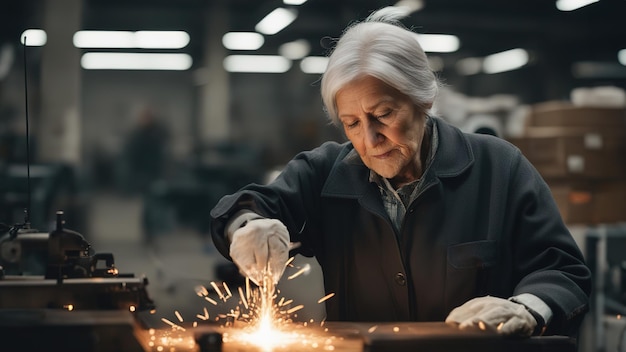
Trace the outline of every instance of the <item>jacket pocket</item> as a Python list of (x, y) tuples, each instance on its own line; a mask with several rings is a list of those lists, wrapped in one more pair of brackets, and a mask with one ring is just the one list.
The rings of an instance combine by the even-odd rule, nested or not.
[(482, 296), (489, 294), (489, 276), (491, 269), (497, 264), (497, 250), (496, 241), (492, 240), (485, 240), (481, 241), (469, 242), (448, 246), (447, 251), (446, 286), (446, 305), (448, 312), (472, 298)]
[(484, 241), (468, 242), (449, 246), (447, 252), (447, 259), (449, 266), (451, 266), (455, 269), (462, 269), (485, 268), (495, 265), (497, 259), (496, 246), (496, 241), (492, 240), (482, 240)]

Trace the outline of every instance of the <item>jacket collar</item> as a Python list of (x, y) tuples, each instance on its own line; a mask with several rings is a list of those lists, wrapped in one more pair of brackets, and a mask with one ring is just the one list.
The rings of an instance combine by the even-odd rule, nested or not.
[[(474, 162), (474, 156), (467, 137), (457, 128), (450, 125), (441, 119), (430, 116), (437, 125), (437, 130), (439, 134), (439, 146), (429, 169), (425, 175), (425, 184), (437, 183), (440, 178), (456, 177), (460, 175), (471, 167)], [(369, 171), (349, 142), (345, 146), (351, 150), (346, 155), (331, 171), (322, 190), (322, 196), (349, 198), (361, 198), (372, 191), (376, 191), (376, 187), (372, 187), (369, 181)]]

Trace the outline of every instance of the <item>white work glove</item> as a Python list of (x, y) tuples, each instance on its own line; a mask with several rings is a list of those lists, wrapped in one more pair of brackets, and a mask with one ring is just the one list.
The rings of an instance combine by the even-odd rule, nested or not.
[(485, 296), (472, 299), (464, 304), (452, 310), (446, 319), (446, 323), (458, 323), (460, 329), (472, 328), (476, 326), (483, 330), (491, 330), (503, 335), (531, 336), (537, 324), (535, 318), (529, 313), (524, 305), (504, 299), (491, 296)]
[(248, 221), (244, 226), (234, 231), (232, 235), (229, 254), (233, 261), (238, 267), (242, 274), (259, 286), (264, 283), (263, 278), (268, 275), (272, 280), (274, 285), (278, 283), (284, 272), (286, 263), (289, 259), (290, 239), (288, 231), (284, 224), (278, 220), (262, 218)]

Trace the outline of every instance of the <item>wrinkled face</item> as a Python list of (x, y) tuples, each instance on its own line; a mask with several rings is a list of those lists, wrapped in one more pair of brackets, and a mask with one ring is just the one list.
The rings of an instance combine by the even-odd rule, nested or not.
[(425, 113), (419, 110), (409, 97), (375, 78), (368, 76), (349, 83), (340, 89), (336, 95), (336, 104), (339, 118), (347, 137), (352, 143), (366, 166), (385, 178), (391, 179), (392, 183), (399, 184), (407, 183), (417, 179), (421, 176), (422, 168), (420, 157), (420, 150), (425, 128)]

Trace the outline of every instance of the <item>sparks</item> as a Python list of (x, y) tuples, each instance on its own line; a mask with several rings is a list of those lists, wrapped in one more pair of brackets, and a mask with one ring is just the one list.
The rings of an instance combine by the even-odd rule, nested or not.
[(331, 293), (319, 299), (317, 303), (321, 303), (331, 298), (335, 295), (335, 293)]
[[(222, 322), (221, 329), (223, 340), (235, 348), (239, 346), (243, 348), (252, 347), (261, 352), (270, 352), (287, 348), (291, 349), (301, 347), (308, 350), (312, 347), (330, 351), (335, 350), (337, 343), (344, 343), (333, 336), (328, 336), (328, 329), (323, 328), (325, 321), (320, 321), (319, 328), (311, 329), (315, 323), (313, 319), (302, 324), (294, 324), (293, 317), (297, 317), (295, 313), (304, 308), (303, 304), (292, 306), (293, 300), (281, 297), (280, 290), (276, 287), (269, 269), (264, 275), (259, 285), (251, 289), (249, 277), (245, 279), (245, 285), (239, 285), (236, 290), (239, 295), (240, 301), (235, 308), (219, 314), (214, 314), (214, 321)], [(160, 319), (172, 329), (168, 331), (163, 331), (160, 339), (155, 340), (154, 332), (151, 333), (150, 346), (162, 351), (180, 346), (189, 342), (194, 343), (193, 337), (187, 336), (186, 341), (179, 337), (190, 334), (183, 327), (165, 318)], [(226, 283), (209, 282), (221, 301), (226, 302), (233, 296), (232, 291)], [(219, 306), (218, 301), (211, 298), (209, 290), (203, 286), (199, 285), (194, 288), (196, 295), (215, 306)], [(209, 310), (203, 306), (203, 311), (195, 316), (200, 321), (205, 321), (210, 324)], [(307, 272), (310, 268), (304, 267), (287, 279), (292, 279)], [(317, 300), (321, 303), (333, 297), (335, 293), (331, 293)], [(179, 311), (174, 312), (180, 323), (183, 323), (183, 318)], [(194, 321), (190, 326), (197, 329), (203, 322)], [(284, 265), (292, 266), (293, 257)]]
[(308, 267), (304, 267), (298, 271), (290, 276), (289, 275), (288, 280), (291, 280), (295, 278), (308, 271), (309, 269)]
[(299, 305), (297, 306), (292, 308), (288, 310), (287, 311), (288, 314), (290, 314), (303, 308), (305, 307), (303, 305)]
[(248, 302), (250, 299), (250, 281), (248, 277), (247, 276), (245, 280), (246, 288), (246, 298)]
[(223, 282), (223, 287), (225, 288), (227, 295), (226, 299), (232, 297), (232, 294), (226, 282)]
[(195, 287), (195, 291), (196, 293), (199, 297), (208, 296), (209, 293), (206, 287), (200, 285)]
[(161, 318), (161, 320), (165, 323), (169, 325), (174, 329), (185, 331), (187, 330), (165, 318)]
[(205, 300), (217, 306), (217, 302), (209, 297), (207, 296), (203, 298), (205, 299)]
[(184, 321), (181, 315), (178, 311), (175, 311), (175, 314), (178, 319), (181, 323)]
[(224, 296), (219, 288), (216, 283), (212, 281), (211, 283), (210, 283), (218, 295), (221, 300), (226, 301), (225, 297)]
[(484, 322), (483, 321), (479, 321), (478, 324), (478, 325), (481, 331), (482, 329), (483, 331), (486, 330), (486, 326)]
[(244, 295), (242, 287), (238, 287), (238, 291), (241, 299), (241, 301), (244, 305), (245, 309), (248, 310), (249, 308), (246, 296)]

